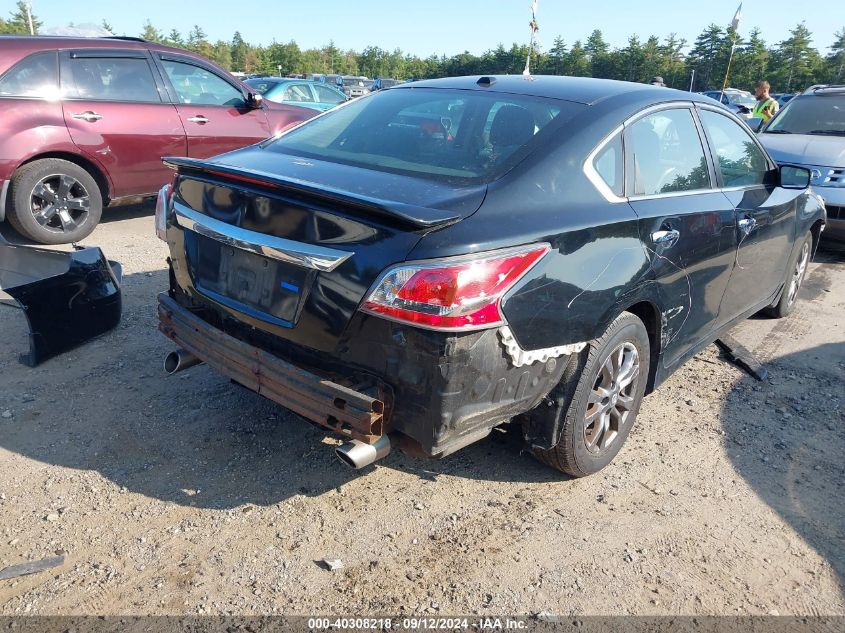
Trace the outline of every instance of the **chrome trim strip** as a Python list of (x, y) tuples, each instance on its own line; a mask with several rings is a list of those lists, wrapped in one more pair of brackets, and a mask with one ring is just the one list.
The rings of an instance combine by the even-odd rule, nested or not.
[(197, 212), (178, 203), (174, 203), (173, 208), (177, 224), (183, 228), (238, 249), (299, 266), (325, 272), (331, 272), (355, 253), (312, 245), (276, 237), (237, 227)]
[(4, 221), (6, 212), (6, 203), (9, 185), (10, 185), (10, 180), (5, 180), (0, 188), (0, 222)]

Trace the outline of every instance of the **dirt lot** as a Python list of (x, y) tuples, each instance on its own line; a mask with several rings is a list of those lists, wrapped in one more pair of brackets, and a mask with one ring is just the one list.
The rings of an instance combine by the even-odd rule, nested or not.
[[(16, 362), (26, 345), (26, 329), (19, 312), (0, 307), (0, 567), (66, 552), (65, 565), (50, 571), (0, 583), (0, 614), (402, 614), (845, 614), (845, 390), (845, 254), (825, 253), (813, 264), (798, 311), (787, 321), (752, 319), (733, 334), (767, 364), (771, 380), (759, 384), (722, 360), (714, 346), (704, 351), (645, 401), (637, 427), (616, 462), (598, 476), (570, 481), (521, 453), (518, 432), (500, 432), (442, 461), (426, 462), (396, 454), (360, 473), (346, 469), (333, 456), (335, 439), (201, 366), (167, 379), (160, 362), (173, 345), (156, 331), (155, 296), (166, 287), (165, 246), (154, 237), (150, 208), (116, 211), (85, 243), (98, 245), (125, 267), (124, 320), (116, 331), (32, 370)], [(328, 572), (317, 561), (341, 558), (344, 569)]]

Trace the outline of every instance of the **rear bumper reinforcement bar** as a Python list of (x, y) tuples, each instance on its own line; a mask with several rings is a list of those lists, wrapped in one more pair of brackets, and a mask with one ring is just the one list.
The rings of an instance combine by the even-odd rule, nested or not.
[(345, 436), (372, 444), (384, 434), (384, 416), (385, 406), (383, 401), (327, 380), (289, 363), (265, 351), (241, 341), (210, 325), (165, 294), (159, 294), (159, 331), (217, 371), (247, 388), (320, 425)]

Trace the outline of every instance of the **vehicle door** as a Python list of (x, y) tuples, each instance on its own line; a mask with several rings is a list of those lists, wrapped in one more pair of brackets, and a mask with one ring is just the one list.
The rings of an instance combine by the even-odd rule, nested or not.
[(60, 67), (63, 113), (66, 126), (75, 145), (86, 155), (107, 170), (113, 185), (112, 197), (152, 194), (170, 179), (171, 173), (160, 161), (163, 155), (184, 155), (186, 148), (185, 130), (174, 106), (170, 103), (164, 85), (154, 72), (148, 51), (141, 49), (121, 50), (98, 48), (62, 51), (60, 55)]
[(346, 96), (341, 93), (323, 85), (314, 83), (310, 86), (313, 92), (316, 105), (323, 111), (327, 110), (347, 101)]
[(188, 155), (195, 158), (205, 158), (253, 144), (270, 136), (270, 129), (264, 107), (254, 107), (248, 102), (246, 92), (232, 80), (224, 77), (209, 65), (205, 65), (193, 58), (169, 53), (154, 53), (165, 77), (187, 134)]
[(630, 204), (639, 218), (641, 240), (651, 255), (654, 276), (663, 303), (661, 307), (663, 362), (668, 367), (707, 337), (715, 328), (720, 306), (732, 269), (736, 243), (733, 208), (722, 193), (715, 188), (713, 168), (704, 149), (701, 130), (690, 105), (670, 104), (646, 112), (625, 124), (626, 188)]
[(725, 323), (741, 315), (771, 297), (782, 283), (795, 236), (797, 202), (803, 191), (779, 188), (776, 167), (767, 156), (752, 133), (744, 126), (725, 114), (707, 106), (700, 106), (699, 115), (715, 164), (718, 185), (735, 210), (737, 250), (735, 256), (736, 262), (722, 306), (720, 321)]

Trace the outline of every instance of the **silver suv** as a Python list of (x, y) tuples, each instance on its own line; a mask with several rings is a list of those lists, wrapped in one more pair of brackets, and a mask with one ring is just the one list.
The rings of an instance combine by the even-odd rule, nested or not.
[(828, 223), (824, 235), (845, 242), (845, 85), (816, 85), (789, 101), (759, 134), (759, 138), (770, 154), (780, 164), (804, 165), (811, 170), (811, 183), (816, 193), (822, 197), (827, 207)]

